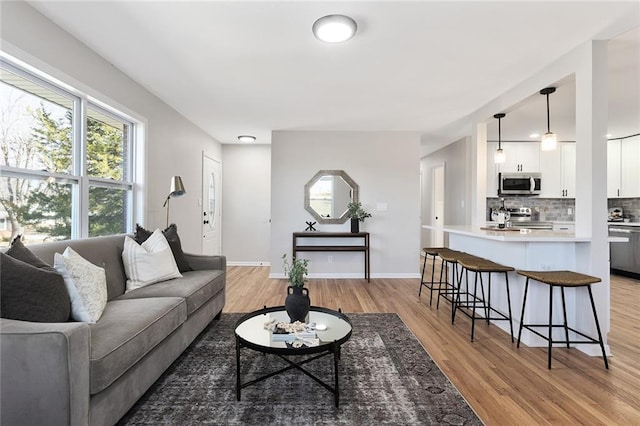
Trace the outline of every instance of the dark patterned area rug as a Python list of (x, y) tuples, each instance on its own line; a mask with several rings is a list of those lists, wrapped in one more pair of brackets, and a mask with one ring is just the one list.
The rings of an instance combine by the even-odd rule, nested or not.
[[(340, 365), (340, 407), (336, 408), (331, 393), (301, 372), (293, 369), (243, 389), (241, 402), (236, 401), (235, 386), (235, 351), (234, 326), (241, 314), (223, 314), (219, 321), (214, 321), (120, 421), (120, 425), (188, 425), (192, 424), (247, 425), (370, 425), (375, 424), (414, 425), (444, 424), (463, 425), (482, 425), (470, 407), (435, 364), (417, 339), (396, 314), (348, 314), (354, 326), (351, 339), (342, 346)], [(285, 362), (274, 355), (265, 355), (243, 348), (241, 365), (243, 382), (286, 366)], [(332, 384), (334, 358), (330, 356), (306, 364), (306, 369)]]

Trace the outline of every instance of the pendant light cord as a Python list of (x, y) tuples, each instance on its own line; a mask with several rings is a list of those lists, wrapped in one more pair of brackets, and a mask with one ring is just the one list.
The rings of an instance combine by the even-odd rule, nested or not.
[(550, 114), (549, 99), (549, 95), (547, 92), (546, 96), (547, 110), (547, 125), (548, 129), (547, 132), (550, 133)]
[(499, 137), (498, 141), (499, 145), (498, 144), (498, 149), (501, 149), (501, 118), (498, 118), (498, 131), (499, 131), (498, 135)]

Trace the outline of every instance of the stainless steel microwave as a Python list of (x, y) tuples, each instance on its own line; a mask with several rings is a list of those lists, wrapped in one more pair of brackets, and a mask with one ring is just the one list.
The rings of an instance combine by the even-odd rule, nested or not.
[(539, 195), (541, 191), (541, 173), (499, 173), (498, 177), (499, 183), (498, 193), (500, 196), (509, 195)]

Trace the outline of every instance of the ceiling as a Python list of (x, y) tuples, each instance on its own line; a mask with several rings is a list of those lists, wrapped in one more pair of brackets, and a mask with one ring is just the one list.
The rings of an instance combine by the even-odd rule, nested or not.
[[(29, 1), (31, 5), (222, 143), (238, 143), (237, 135), (254, 134), (261, 143), (270, 143), (272, 130), (420, 131), (423, 143), (513, 87), (585, 41), (605, 36), (625, 17), (638, 16), (638, 1), (503, 2), (365, 1), (343, 2), (291, 1), (66, 1)], [(632, 121), (621, 126), (638, 131), (640, 34), (636, 31), (613, 48), (611, 69), (630, 81), (611, 92), (617, 99), (611, 103), (612, 120)], [(545, 128), (545, 98), (534, 94), (503, 119), (503, 139), (525, 139), (535, 126)], [(333, 13), (347, 14), (358, 22), (358, 35), (347, 43), (332, 45), (314, 39), (310, 28), (316, 18)], [(564, 81), (556, 94), (551, 95), (552, 127), (562, 141), (574, 137), (560, 131), (572, 109), (572, 81)], [(496, 126), (490, 122), (490, 139)]]

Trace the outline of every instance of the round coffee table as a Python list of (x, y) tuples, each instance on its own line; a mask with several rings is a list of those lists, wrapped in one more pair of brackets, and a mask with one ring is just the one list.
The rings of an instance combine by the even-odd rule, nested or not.
[[(341, 345), (350, 338), (352, 331), (352, 326), (348, 317), (341, 312), (319, 307), (311, 306), (309, 314), (309, 322), (325, 326), (326, 330), (315, 330), (319, 341), (319, 346), (304, 346), (296, 348), (292, 344), (281, 341), (273, 341), (271, 332), (263, 327), (268, 317), (284, 322), (290, 321), (283, 306), (262, 309), (245, 315), (239, 319), (235, 326), (236, 348), (236, 394), (238, 402), (241, 397), (241, 389), (293, 368), (298, 369), (334, 394), (335, 406), (339, 406), (339, 388), (338, 365)], [(275, 354), (289, 364), (281, 369), (244, 383), (241, 382), (240, 355), (242, 348), (248, 348), (266, 354)], [(326, 356), (333, 353), (334, 363), (334, 384), (331, 386), (306, 370), (302, 366), (307, 363)], [(297, 355), (315, 355), (296, 362), (287, 357)]]

